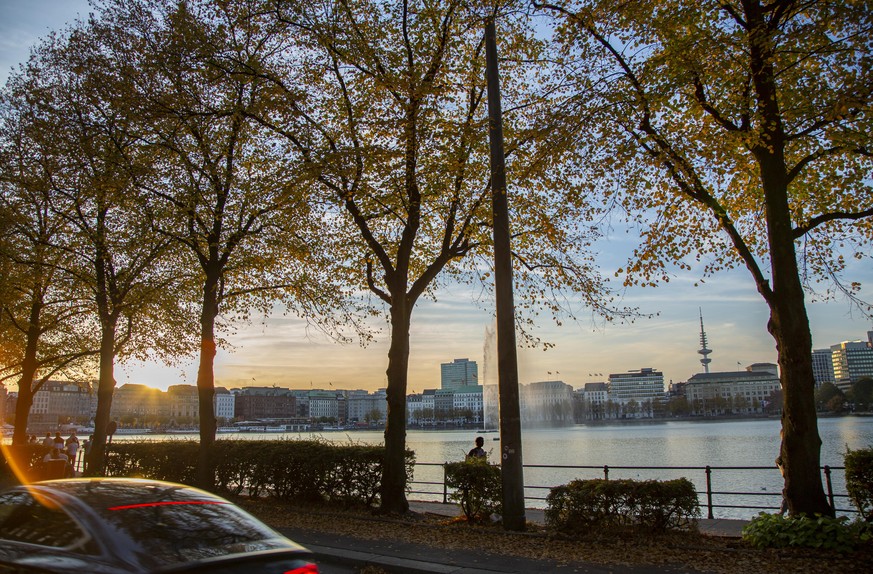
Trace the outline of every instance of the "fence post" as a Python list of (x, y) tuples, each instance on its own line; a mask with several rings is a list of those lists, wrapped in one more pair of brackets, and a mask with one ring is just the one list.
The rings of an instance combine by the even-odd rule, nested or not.
[(831, 469), (828, 465), (824, 465), (824, 472), (825, 476), (829, 503), (833, 511), (836, 511), (833, 492), (831, 476)]
[(603, 470), (604, 468), (604, 478), (605, 480), (609, 480), (609, 469), (608, 465), (604, 465)]
[(443, 504), (447, 504), (447, 466), (448, 462), (446, 460), (443, 465)]
[(711, 468), (708, 464), (705, 468), (706, 478), (707, 507), (708, 511), (708, 519), (714, 519), (713, 510), (712, 497), (711, 474)]

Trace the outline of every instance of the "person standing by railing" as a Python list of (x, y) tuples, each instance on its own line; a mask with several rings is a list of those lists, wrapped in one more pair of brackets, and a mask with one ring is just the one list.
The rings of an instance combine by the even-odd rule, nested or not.
[(65, 443), (67, 453), (72, 464), (74, 473), (77, 469), (77, 455), (79, 448), (79, 441), (74, 428)]

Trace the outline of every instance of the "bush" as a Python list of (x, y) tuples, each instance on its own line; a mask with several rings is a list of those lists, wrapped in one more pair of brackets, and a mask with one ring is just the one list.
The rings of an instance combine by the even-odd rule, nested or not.
[(606, 480), (602, 479), (578, 480), (552, 489), (547, 497), (546, 524), (563, 533), (580, 534), (592, 527), (615, 526), (640, 526), (657, 531), (693, 527), (700, 512), (694, 484), (684, 478), (666, 481)]
[[(267, 494), (279, 499), (300, 502), (318, 502), (327, 501), (371, 505), (378, 501), (381, 483), (384, 447), (362, 445), (340, 446), (321, 441), (261, 441), (219, 440), (214, 443), (210, 456), (214, 464), (216, 491), (237, 495), (245, 493), (254, 498)], [(132, 441), (114, 443), (107, 449), (105, 473), (109, 476), (135, 476), (191, 484), (195, 483), (199, 444), (194, 441)], [(411, 482), (414, 462), (414, 452), (407, 451), (407, 480)]]
[(839, 552), (848, 552), (873, 539), (873, 528), (870, 524), (859, 521), (850, 522), (847, 517), (834, 518), (818, 515), (812, 518), (804, 515), (788, 517), (777, 514), (761, 513), (742, 530), (743, 539), (758, 548), (806, 547), (810, 548), (831, 550)]
[(852, 450), (848, 449), (844, 456), (845, 464), (845, 475), (847, 492), (852, 503), (868, 522), (873, 522), (873, 446), (865, 449)]
[(487, 519), (493, 514), (501, 514), (502, 492), (501, 472), (499, 466), (488, 464), (485, 458), (472, 457), (462, 462), (447, 463), (445, 466), (446, 486), (454, 490), (448, 497), (451, 501), (459, 504), (466, 519), (470, 522)]

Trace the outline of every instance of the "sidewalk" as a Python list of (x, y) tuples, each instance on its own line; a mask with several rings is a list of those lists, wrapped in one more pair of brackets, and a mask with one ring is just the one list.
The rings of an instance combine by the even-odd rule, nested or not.
[[(698, 571), (677, 566), (605, 566), (575, 562), (570, 564), (544, 559), (535, 559), (489, 553), (484, 550), (443, 549), (401, 540), (372, 540), (310, 531), (303, 528), (282, 528), (281, 532), (315, 552), (318, 562), (356, 568), (375, 566), (393, 574), (493, 574), (497, 573), (592, 574), (691, 574)], [(700, 531), (711, 536), (739, 537), (745, 520), (700, 520)], [(410, 501), (410, 509), (418, 513), (427, 513), (450, 517), (458, 516), (457, 505)], [(529, 522), (544, 524), (544, 511), (537, 509), (526, 509), (526, 517)]]

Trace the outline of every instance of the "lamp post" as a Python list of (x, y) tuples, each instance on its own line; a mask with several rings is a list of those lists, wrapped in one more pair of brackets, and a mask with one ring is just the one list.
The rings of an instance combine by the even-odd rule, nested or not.
[(503, 527), (508, 530), (520, 531), (525, 529), (525, 515), (517, 358), (515, 332), (512, 269), (504, 150), (494, 15), (486, 16), (485, 41), (489, 123), (494, 242), (499, 404), (500, 448), (503, 500)]

